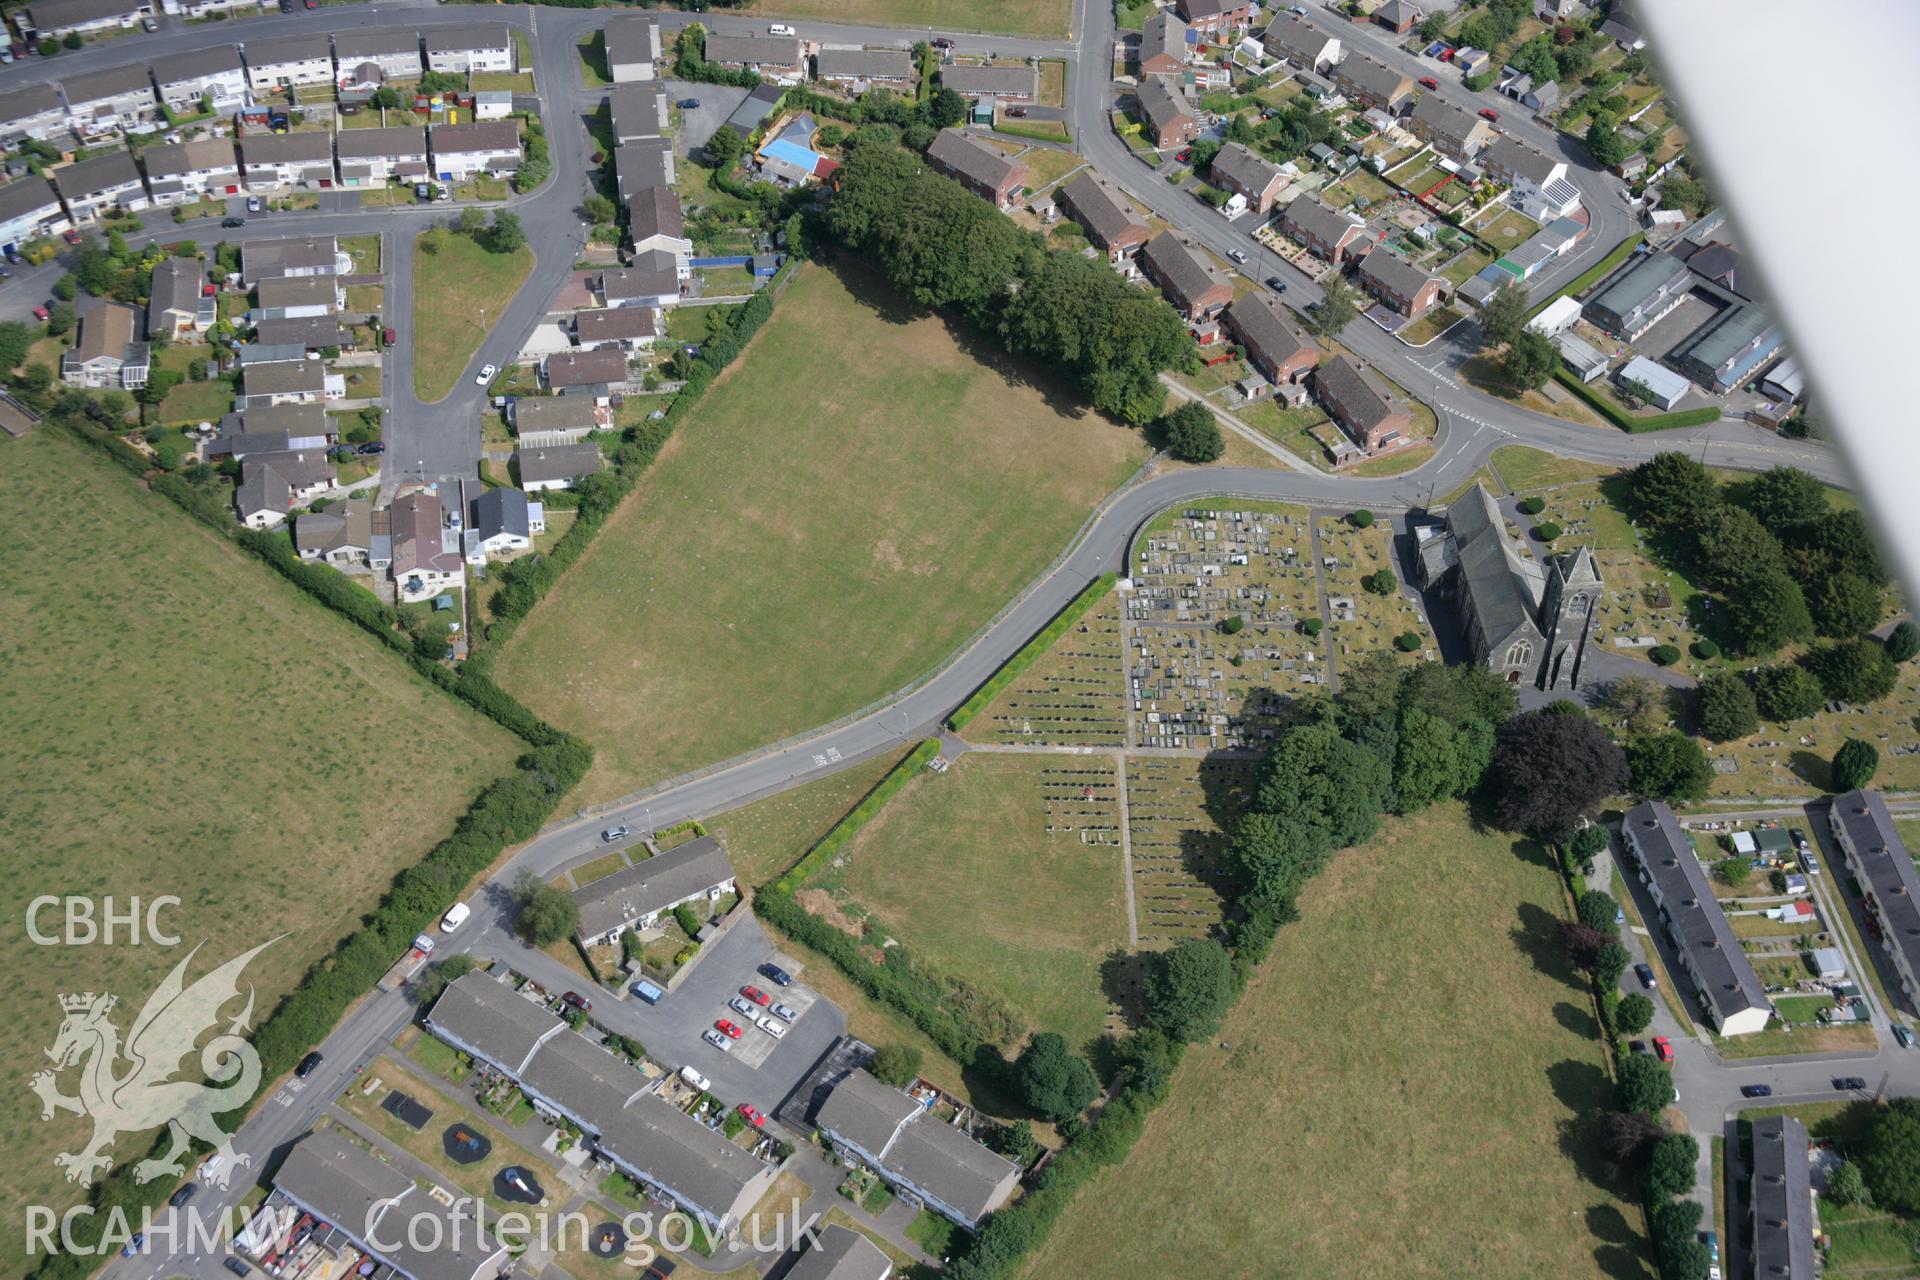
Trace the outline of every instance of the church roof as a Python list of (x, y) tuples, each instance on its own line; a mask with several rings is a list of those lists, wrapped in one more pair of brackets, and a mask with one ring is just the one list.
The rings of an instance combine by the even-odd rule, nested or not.
[(1491, 647), (1520, 627), (1533, 624), (1544, 593), (1545, 571), (1507, 531), (1502, 516), (1490, 492), (1482, 485), (1478, 485), (1447, 509), (1447, 525), (1456, 542), (1460, 571), (1460, 590), (1471, 601), (1471, 614), (1486, 647)]

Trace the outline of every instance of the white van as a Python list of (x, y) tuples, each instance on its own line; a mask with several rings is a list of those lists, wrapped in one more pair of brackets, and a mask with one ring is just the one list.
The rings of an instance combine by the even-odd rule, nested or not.
[(786, 24), (772, 24), (769, 28), (770, 35), (777, 36), (796, 36), (796, 29)]
[(450, 934), (456, 931), (470, 916), (471, 910), (468, 904), (462, 902), (454, 905), (444, 916), (439, 926), (442, 933)]

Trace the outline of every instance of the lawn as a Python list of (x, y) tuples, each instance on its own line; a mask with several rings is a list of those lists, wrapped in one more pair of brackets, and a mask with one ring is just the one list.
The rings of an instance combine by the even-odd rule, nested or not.
[(1461, 311), (1450, 305), (1433, 308), (1412, 324), (1403, 329), (1398, 336), (1409, 345), (1416, 347), (1424, 346), (1460, 322), (1464, 317)]
[(1284, 929), (1219, 1035), (1189, 1050), (1165, 1103), (1126, 1162), (1084, 1188), (1022, 1274), (1067, 1279), (1110, 1275), (1113, 1257), (1179, 1257), (1183, 1272), (1199, 1275), (1514, 1277), (1648, 1274), (1639, 1212), (1627, 1187), (1595, 1181), (1599, 1164), (1586, 1129), (1610, 1093), (1584, 982), (1567, 969), (1552, 939), (1564, 900), (1558, 877), (1538, 849), (1474, 827), (1463, 809), (1445, 805), (1411, 820), (1391, 820), (1371, 844), (1342, 853), (1302, 895), (1301, 921)]
[(983, 32), (1039, 36), (1061, 36), (1067, 33), (1071, 11), (1071, 0), (782, 0), (777, 11), (784, 16), (815, 19), (854, 26), (865, 25), (951, 32)]
[(922, 772), (864, 828), (846, 854), (848, 865), (816, 876), (807, 887), (827, 889), (850, 917), (865, 907), (884, 929), (933, 964), (996, 992), (1027, 1018), (1033, 1030), (1056, 1030), (1077, 1046), (1087, 1048), (1105, 1030), (1108, 1002), (1101, 992), (1100, 961), (1127, 942), (1115, 767), (1110, 758), (1071, 759), (968, 754), (943, 775)]
[[(10, 784), (0, 828), (12, 888), (0, 906), (17, 923), (35, 894), (178, 896), (160, 922), (189, 946), (211, 939), (194, 972), (291, 929), (249, 968), (257, 1019), (364, 914), (397, 871), (424, 856), (485, 784), (507, 771), (519, 742), (435, 689), (377, 644), (88, 450), (46, 428), (23, 440), (0, 442), (10, 486), (0, 521), (0, 556), (10, 567), (0, 614), (8, 677), (0, 691), (0, 755)], [(17, 924), (0, 946), (13, 980), (36, 998), (22, 1001), (3, 1042), (16, 1061), (37, 1060), (59, 1024), (54, 992), (110, 990), (135, 1011), (185, 947), (37, 947)], [(79, 1147), (88, 1127), (74, 1116), (42, 1124), (34, 1095), (16, 1088), (0, 1107), (9, 1142), (0, 1185), (11, 1203), (65, 1206), (83, 1195), (50, 1163), (53, 1152)], [(0, 1249), (22, 1257), (17, 1216), (0, 1229)], [(45, 518), (78, 505), (86, 520)], [(123, 1157), (145, 1140), (124, 1137), (117, 1151)]]
[[(217, 424), (225, 414), (233, 410), (234, 388), (230, 379), (218, 378), (195, 381), (188, 378), (169, 391), (159, 410), (161, 421), (166, 424), (192, 426), (204, 421)], [(206, 346), (171, 344), (156, 357), (157, 366), (187, 376), (189, 365), (196, 359), (211, 359), (211, 349)]]
[(1489, 252), (1474, 246), (1458, 254), (1439, 270), (1439, 274), (1457, 289), (1461, 285), (1492, 263), (1493, 259)]
[(603, 32), (595, 30), (589, 38), (578, 43), (577, 49), (583, 86), (590, 90), (605, 88), (612, 82), (607, 69), (604, 36)]
[(533, 252), (525, 245), (512, 254), (494, 254), (469, 237), (439, 228), (419, 235), (415, 247), (413, 318), (413, 385), (416, 396), (426, 402), (438, 401), (450, 392), (487, 333), (488, 307), (495, 319), (532, 270)]
[(500, 656), (498, 678), (543, 716), (589, 735), (598, 752), (581, 801), (592, 804), (841, 716), (929, 671), (1028, 583), (1058, 552), (1093, 507), (1135, 470), (1148, 453), (1140, 434), (1078, 409), (1070, 392), (1035, 371), (999, 358), (977, 359), (940, 320), (903, 304), (873, 275), (808, 267), (796, 278), (748, 354), (714, 386), (589, 552), (521, 626)]
[(1028, 186), (1037, 191), (1050, 186), (1085, 164), (1084, 159), (1075, 153), (1035, 146), (1019, 157), (1020, 162), (1028, 168), (1032, 176)]
[(1345, 177), (1328, 186), (1322, 193), (1322, 199), (1336, 209), (1343, 208), (1352, 203), (1356, 197), (1365, 198), (1372, 205), (1390, 199), (1394, 194), (1393, 190), (1379, 177), (1364, 169), (1356, 169)]
[(1485, 217), (1470, 225), (1481, 237), (1496, 248), (1503, 250), (1517, 247), (1539, 230), (1539, 224), (1514, 210), (1502, 208), (1490, 217)]
[(1517, 493), (1606, 478), (1618, 471), (1616, 467), (1566, 458), (1524, 446), (1515, 445), (1498, 448), (1490, 460), (1492, 468), (1509, 490)]
[(871, 790), (904, 752), (888, 752), (852, 767), (704, 821), (709, 833), (725, 845), (731, 865), (746, 885), (760, 886), (786, 870)]

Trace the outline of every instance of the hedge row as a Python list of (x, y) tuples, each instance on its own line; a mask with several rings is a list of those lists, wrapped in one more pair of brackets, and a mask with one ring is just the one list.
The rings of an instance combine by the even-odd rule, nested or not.
[(1001, 692), (1018, 678), (1077, 621), (1113, 588), (1117, 580), (1117, 574), (1109, 572), (1097, 578), (1040, 632), (1029, 641), (948, 718), (949, 728), (959, 731)]
[(926, 739), (906, 757), (894, 766), (855, 807), (838, 821), (808, 852), (774, 883), (772, 890), (791, 895), (829, 859), (840, 851), (865, 824), (921, 769), (940, 752), (938, 739)]
[(1630, 433), (1642, 433), (1706, 425), (1719, 420), (1722, 411), (1714, 407), (1705, 407), (1640, 418), (1629, 415), (1618, 408), (1611, 400), (1597, 392), (1565, 368), (1557, 368), (1554, 373), (1555, 380), (1608, 420), (1613, 425)]

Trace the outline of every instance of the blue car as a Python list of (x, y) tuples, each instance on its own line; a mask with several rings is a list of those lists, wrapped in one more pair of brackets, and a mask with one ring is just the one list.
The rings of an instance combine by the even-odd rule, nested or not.
[(780, 987), (792, 986), (793, 980), (792, 976), (779, 967), (769, 962), (759, 966), (758, 972)]
[(136, 1231), (127, 1244), (121, 1251), (121, 1257), (130, 1258), (143, 1249), (146, 1239), (144, 1233)]

